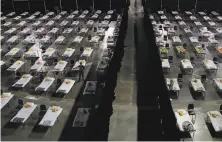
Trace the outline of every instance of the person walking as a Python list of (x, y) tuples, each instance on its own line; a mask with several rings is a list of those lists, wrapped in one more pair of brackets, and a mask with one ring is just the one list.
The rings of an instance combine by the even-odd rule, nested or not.
[(78, 65), (79, 69), (79, 82), (81, 79), (81, 77), (84, 81), (84, 71), (85, 67), (81, 64), (83, 63), (81, 61), (79, 67)]

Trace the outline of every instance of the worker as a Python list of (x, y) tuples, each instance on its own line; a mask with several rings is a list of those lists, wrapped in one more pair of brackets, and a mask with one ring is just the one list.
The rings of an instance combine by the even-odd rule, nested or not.
[(174, 82), (175, 81), (171, 80), (170, 79), (169, 90), (172, 91)]
[(84, 79), (84, 71), (85, 67), (81, 64), (83, 63), (81, 61), (79, 67), (78, 65), (79, 69), (79, 81), (82, 79), (80, 78)]

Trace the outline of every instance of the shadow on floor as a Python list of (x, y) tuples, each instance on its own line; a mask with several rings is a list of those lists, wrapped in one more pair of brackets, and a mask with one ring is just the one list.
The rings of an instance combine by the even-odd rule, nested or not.
[(124, 45), (124, 41), (126, 33), (127, 27), (128, 14), (129, 13), (125, 12), (122, 24), (121, 23), (121, 29), (119, 37), (113, 58), (108, 69), (106, 80), (106, 84), (102, 94), (101, 100), (100, 101), (98, 110), (95, 110), (91, 117), (89, 122), (88, 123), (87, 129), (84, 136), (84, 140), (89, 141), (107, 141), (108, 139), (110, 120), (110, 118), (113, 112), (112, 103), (115, 99), (115, 95), (114, 91), (116, 86), (117, 80), (117, 75), (121, 67), (121, 63), (124, 53), (124, 48), (123, 50)]
[[(142, 96), (142, 94), (138, 93), (139, 97), (142, 97), (139, 102), (143, 106), (147, 106), (148, 108), (152, 107), (158, 111), (152, 117), (156, 118), (152, 124), (152, 119), (148, 117), (150, 117), (149, 111), (148, 109), (146, 115), (144, 114), (147, 119), (141, 122), (138, 119), (138, 125), (143, 128), (146, 132), (152, 134), (149, 138), (144, 132), (141, 132), (142, 136), (138, 140), (159, 140), (180, 141), (179, 137), (178, 132), (176, 125), (176, 121), (169, 97), (168, 91), (165, 82), (164, 76), (162, 70), (161, 62), (157, 47), (155, 41), (155, 36), (151, 22), (146, 7), (144, 7), (144, 11), (143, 26), (143, 31), (145, 31), (144, 35), (147, 40), (147, 44), (143, 47), (146, 52), (142, 54), (145, 61), (147, 64), (144, 63), (145, 71), (146, 76), (140, 79), (141, 82), (145, 82), (141, 85), (144, 85), (142, 90), (147, 93), (142, 93), (147, 96)], [(148, 122), (145, 121), (150, 121), (150, 126), (146, 126), (144, 129), (142, 123), (143, 124)], [(156, 131), (151, 131), (150, 128), (152, 128)], [(141, 75), (143, 73), (137, 73)], [(148, 104), (151, 102), (152, 105)], [(159, 130), (155, 129), (158, 128)], [(142, 42), (137, 42), (140, 43)]]
[(84, 107), (84, 101), (81, 97), (85, 85), (84, 84), (80, 90), (80, 93), (78, 95), (69, 115), (67, 121), (59, 138), (59, 141), (79, 141), (83, 139), (83, 134), (84, 130), (83, 128), (79, 128), (73, 127), (73, 123), (77, 112), (78, 108)]
[(21, 125), (21, 123), (13, 123), (9, 121), (10, 122), (7, 122), (4, 126), (1, 131), (1, 135), (4, 136), (13, 135), (15, 132), (16, 134), (16, 132), (19, 128)]
[[(72, 127), (73, 122), (77, 111), (80, 106), (85, 106), (85, 103), (90, 101), (92, 99), (80, 96), (77, 98), (63, 131), (59, 139), (59, 140), (64, 141), (78, 140), (97, 141), (104, 141), (108, 140), (109, 126), (110, 117), (112, 114), (112, 101), (113, 101), (115, 97), (114, 90), (116, 85), (117, 75), (118, 72), (121, 66), (121, 62), (124, 52), (123, 48), (124, 46), (123, 40), (124, 42), (127, 26), (128, 13), (126, 12), (125, 12), (123, 20), (123, 22), (120, 29), (123, 29), (120, 32), (119, 38), (117, 42), (117, 46), (115, 50), (114, 56), (110, 64), (107, 75), (106, 84), (100, 101), (99, 108), (97, 109), (92, 109), (90, 117), (88, 121), (87, 126), (86, 128), (76, 128)], [(83, 87), (80, 92), (83, 92), (84, 87)], [(91, 104), (90, 107), (92, 106)]]
[[(31, 132), (28, 137), (31, 138), (40, 139), (44, 138), (44, 137), (47, 132), (49, 128), (50, 127), (46, 127), (40, 126), (38, 125), (42, 119), (43, 118), (38, 118), (38, 119), (33, 128)], [(45, 114), (47, 112), (44, 112), (45, 113), (40, 115), (44, 116)]]

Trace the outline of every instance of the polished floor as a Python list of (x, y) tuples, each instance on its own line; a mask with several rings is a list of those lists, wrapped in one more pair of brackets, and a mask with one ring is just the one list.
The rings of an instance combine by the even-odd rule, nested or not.
[[(213, 79), (216, 78), (221, 78), (222, 76), (222, 65), (220, 57), (219, 60), (218, 70), (216, 74), (216, 75), (209, 74), (204, 71), (202, 63), (202, 59), (194, 55), (194, 52), (190, 43), (189, 45), (189, 40), (185, 34), (181, 29), (179, 29), (177, 35), (182, 34), (183, 36), (183, 41), (184, 43), (188, 43), (186, 57), (188, 60), (191, 56), (195, 57), (195, 62), (194, 71), (192, 75), (185, 75), (184, 78), (184, 82), (182, 87), (180, 91), (179, 97), (172, 97), (171, 95), (172, 101), (173, 109), (187, 109), (187, 105), (191, 103), (193, 103), (195, 107), (195, 110), (197, 114), (197, 118), (195, 122), (194, 128), (196, 129), (196, 132), (193, 138), (185, 138), (185, 140), (206, 141), (218, 141), (222, 140), (222, 134), (218, 133), (216, 137), (211, 124), (208, 124), (206, 120), (206, 112), (213, 110), (219, 110), (220, 106), (222, 103), (221, 97), (222, 97), (216, 90), (213, 84)], [(207, 76), (207, 82), (205, 85), (206, 90), (207, 90), (204, 98), (202, 97), (198, 97), (194, 95), (190, 92), (190, 86), (189, 88), (190, 79), (195, 78), (200, 78), (200, 75), (204, 75), (205, 73)], [(177, 77), (178, 73), (180, 73), (179, 64), (180, 64), (179, 60), (183, 59), (179, 57), (176, 54), (175, 50), (172, 47), (169, 54), (174, 56), (174, 61), (173, 66), (170, 73), (166, 74), (165, 73), (165, 78)], [(219, 55), (211, 48), (207, 47), (206, 50), (206, 54), (205, 59), (213, 60), (213, 57), (217, 57)], [(196, 32), (193, 33), (193, 36), (198, 37), (198, 29), (195, 29)], [(220, 37), (218, 47), (222, 47), (222, 40)], [(207, 23), (201, 20), (202, 24), (207, 25)], [(221, 27), (222, 25), (221, 23), (218, 23), (218, 27)], [(187, 22), (188, 25), (192, 25), (192, 22)], [(171, 23), (178, 26), (179, 25), (175, 22)], [(170, 19), (174, 18), (169, 14)], [(201, 19), (198, 15), (197, 18)], [(206, 42), (202, 43), (206, 44)]]
[[(85, 83), (83, 81), (78, 83), (75, 87), (73, 92), (68, 95), (69, 98), (61, 99), (50, 97), (35, 97), (31, 94), (22, 92), (17, 92), (16, 95), (20, 98), (24, 98), (25, 101), (32, 101), (34, 102), (48, 105), (55, 104), (62, 106), (65, 110), (62, 114), (58, 123), (53, 127), (52, 131), (48, 130), (38, 130), (42, 132), (34, 130), (37, 120), (37, 119), (30, 120), (30, 123), (24, 128), (21, 127), (13, 128), (6, 123), (10, 120), (10, 116), (2, 115), (2, 133), (2, 140), (39, 140), (49, 141), (64, 140), (99, 140), (122, 141), (131, 141), (138, 140), (137, 128), (138, 126), (137, 93), (136, 64), (136, 59), (142, 62), (146, 55), (142, 54), (147, 50), (147, 40), (145, 37), (143, 18), (143, 12), (141, 3), (136, 3), (136, 10), (135, 7), (135, 1), (131, 0), (131, 5), (128, 12), (128, 26), (124, 43), (126, 47), (119, 51), (118, 59), (116, 59), (115, 63), (117, 62), (119, 66), (112, 70), (114, 88), (111, 84), (111, 89), (103, 91), (103, 95), (112, 96), (107, 99), (113, 99), (113, 102), (107, 101), (103, 99), (106, 104), (103, 104), (105, 109), (93, 112), (88, 124), (87, 128), (74, 128), (72, 125), (74, 119), (78, 108), (83, 107), (89, 107), (92, 105), (91, 98), (86, 98), (82, 96), (77, 97), (81, 92)], [(185, 76), (184, 84), (180, 92), (179, 98), (172, 98), (173, 109), (182, 108), (186, 109), (189, 103), (194, 103), (197, 114), (197, 118), (194, 127), (197, 130), (193, 139), (189, 138), (185, 138), (185, 140), (206, 141), (221, 141), (222, 139), (214, 136), (211, 126), (206, 124), (205, 120), (206, 118), (206, 112), (210, 110), (218, 110), (221, 103), (222, 105), (221, 97), (216, 92), (210, 81), (206, 84), (207, 92), (204, 99), (194, 99), (189, 91), (189, 81), (192, 76)], [(98, 52), (93, 59), (93, 63), (88, 70), (86, 80), (96, 80), (96, 68), (101, 52)], [(176, 77), (179, 71), (177, 67), (171, 69), (171, 73), (165, 75), (165, 77), (171, 76), (172, 77)], [(16, 104), (17, 99), (10, 103), (10, 108), (5, 109), (4, 113), (8, 114), (11, 108), (16, 107), (12, 104)], [(196, 65), (197, 69), (195, 73), (202, 74), (203, 72), (200, 65)], [(135, 44), (135, 35), (139, 38), (139, 44)], [(212, 58), (212, 53), (207, 51), (207, 57)], [(171, 52), (177, 61), (177, 58), (174, 51)], [(217, 75), (218, 77), (222, 77), (221, 70)], [(95, 96), (98, 100), (103, 97), (99, 96)], [(137, 27), (136, 34), (135, 31), (135, 24)], [(218, 67), (222, 68), (221, 62)], [(189, 51), (189, 55), (191, 55), (192, 51)], [(151, 63), (149, 67), (153, 67)], [(115, 99), (111, 98), (115, 95)], [(150, 125), (151, 129), (154, 126)], [(178, 62), (174, 64), (177, 66)], [(153, 122), (146, 122), (149, 124)], [(7, 89), (6, 87), (2, 89)]]
[[(206, 112), (213, 110), (219, 110), (220, 105), (222, 104), (221, 95), (217, 93), (212, 83), (212, 76), (208, 75), (207, 74), (208, 80), (205, 86), (207, 90), (205, 98), (199, 98), (197, 99), (192, 96), (189, 89), (189, 82), (192, 77), (199, 78), (198, 74), (199, 75), (206, 74), (202, 67), (201, 61), (197, 61), (200, 59), (195, 58), (196, 62), (194, 71), (194, 75), (184, 75), (184, 82), (180, 92), (179, 98), (172, 97), (172, 103), (173, 109), (187, 109), (187, 105), (190, 103), (194, 104), (197, 115), (194, 127), (197, 130), (193, 138), (185, 136), (183, 140), (188, 141), (192, 140), (197, 141), (222, 141), (220, 134), (215, 136), (215, 133), (210, 123), (206, 123)], [(124, 82), (128, 83), (130, 81), (135, 83), (131, 76), (126, 79), (120, 75), (118, 78), (118, 84), (115, 90), (116, 95), (116, 99), (113, 103), (113, 114), (111, 117), (109, 140), (137, 140), (137, 130), (132, 127), (137, 126), (138, 120), (137, 115), (137, 107), (134, 102), (134, 97), (135, 93), (132, 94), (130, 91), (132, 89), (130, 83), (126, 86), (121, 84)], [(135, 21), (139, 27), (141, 21), (140, 16), (143, 12), (134, 11), (134, 1), (131, 1), (131, 5), (129, 11), (129, 15), (128, 28), (127, 33), (132, 33), (127, 35), (125, 41), (126, 46), (128, 44), (130, 45), (125, 48), (122, 65), (119, 75), (124, 74), (124, 76), (128, 73), (123, 71), (126, 65), (123, 63), (131, 61), (126, 58), (133, 55), (126, 51), (130, 50), (131, 51), (137, 48), (143, 49), (143, 46), (133, 46), (132, 40), (128, 40), (128, 37), (130, 37), (134, 34), (131, 28), (134, 28), (133, 23)], [(172, 68), (170, 73), (166, 74), (165, 73), (165, 77), (177, 77), (178, 73), (180, 73), (179, 62), (180, 58), (176, 55), (175, 51), (171, 48), (170, 53), (174, 58), (174, 64)], [(206, 48), (206, 59), (211, 59), (218, 55), (214, 52), (210, 51)], [(190, 44), (188, 46), (187, 59), (191, 56), (195, 56)], [(219, 68), (216, 77), (222, 77), (222, 73), (221, 71), (222, 65), (220, 61), (218, 68)], [(142, 39), (143, 32), (142, 30), (137, 33), (141, 40), (143, 40), (144, 46), (146, 46), (146, 39)], [(183, 37), (183, 42), (189, 43), (186, 35), (184, 39)], [(177, 35), (182, 34), (184, 35), (183, 31), (180, 28)], [(135, 66), (131, 63), (130, 70), (132, 67), (135, 71)], [(222, 41), (220, 38), (219, 43), (220, 48), (222, 45)], [(128, 90), (126, 91), (121, 91), (122, 87)], [(193, 35), (197, 37), (198, 31)], [(178, 26), (176, 22), (171, 23)], [(169, 18), (173, 19), (170, 13)], [(119, 97), (120, 95), (125, 97)], [(145, 24), (141, 26), (146, 26)], [(202, 23), (206, 24), (205, 22)], [(221, 26), (221, 24), (218, 25)], [(152, 65), (149, 66), (152, 67)], [(124, 93), (127, 92), (127, 94)]]
[[(121, 66), (119, 71), (117, 75), (117, 84), (115, 90), (115, 94), (116, 98), (113, 103), (113, 113), (110, 119), (110, 124), (109, 128), (110, 132), (109, 135), (108, 140), (113, 141), (126, 141), (137, 140), (137, 108), (136, 103), (137, 95), (136, 66), (136, 49), (134, 39), (134, 11), (133, 11), (128, 10), (128, 17), (127, 30), (125, 39), (124, 43), (126, 47), (123, 49), (124, 51), (121, 63)], [(134, 8), (133, 6), (130, 7)]]
[[(2, 140), (9, 141), (19, 140), (20, 141), (45, 141), (70, 140), (79, 140), (83, 139), (84, 133), (84, 128), (76, 128), (72, 126), (76, 113), (78, 108), (90, 108), (95, 105), (99, 103), (99, 99), (94, 99), (94, 96), (90, 97), (83, 97), (82, 94), (86, 81), (94, 81), (99, 79), (96, 72), (98, 64), (101, 60), (102, 54), (107, 46), (106, 41), (107, 38), (114, 28), (115, 23), (114, 21), (109, 24), (111, 28), (106, 31), (106, 35), (104, 39), (101, 43), (99, 47), (95, 49), (91, 57), (86, 65), (85, 72), (85, 80), (78, 81), (76, 82), (74, 86), (71, 90), (65, 97), (61, 98), (55, 95), (55, 90), (54, 86), (48, 91), (47, 95), (38, 95), (34, 90), (39, 83), (38, 80), (36, 83), (34, 82), (27, 88), (20, 90), (15, 90), (10, 87), (13, 82), (13, 74), (9, 74), (5, 72), (2, 72), (1, 81), (1, 88), (6, 92), (11, 92), (17, 95), (9, 104), (9, 107), (4, 107), (1, 112), (1, 132)], [(60, 106), (65, 109), (59, 117), (59, 121), (51, 129), (47, 128), (40, 128), (37, 126), (39, 121), (38, 116), (38, 111), (36, 110), (33, 114), (32, 119), (28, 120), (27, 125), (24, 127), (12, 125), (9, 121), (16, 112), (13, 111), (17, 104), (18, 99), (21, 99), (25, 102), (33, 102), (37, 104), (43, 104), (47, 106), (56, 105)], [(65, 48), (71, 46), (71, 42), (76, 35), (72, 34), (67, 37), (67, 42), (63, 45), (59, 45), (57, 48), (59, 54), (63, 53)], [(83, 42), (76, 49), (76, 56), (72, 57), (76, 61), (79, 55), (79, 50), (80, 46), (90, 46), (88, 43), (87, 38), (84, 38)], [(26, 66), (21, 69), (26, 73), (30, 67), (30, 59), (26, 62)], [(75, 80), (78, 80), (78, 75), (73, 73), (67, 77), (66, 75), (65, 78), (71, 78)], [(23, 49), (24, 47), (21, 43), (22, 39), (20, 39), (16, 47)], [(0, 48), (3, 49), (2, 55), (7, 49), (7, 45), (5, 44)], [(46, 76), (54, 76), (50, 70)], [(94, 35), (92, 28), (88, 33)], [(51, 47), (55, 47), (56, 45), (52, 43)], [(84, 25), (83, 21), (79, 25)], [(1, 60), (5, 59), (3, 55)], [(72, 131), (76, 131), (75, 135)], [(64, 77), (63, 75), (59, 77)], [(95, 98), (99, 98), (99, 96)]]

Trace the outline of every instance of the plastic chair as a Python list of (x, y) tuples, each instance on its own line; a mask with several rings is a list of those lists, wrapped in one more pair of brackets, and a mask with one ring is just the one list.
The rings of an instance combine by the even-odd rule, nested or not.
[(219, 58), (215, 57), (213, 59), (214, 64), (217, 65), (218, 65), (218, 59)]
[(9, 45), (7, 49), (8, 49), (9, 52), (11, 49), (11, 47)]
[(205, 75), (201, 75), (201, 81), (202, 83), (206, 82), (207, 78), (207, 76)]
[(80, 32), (80, 27), (78, 27), (77, 30), (77, 32)]
[(90, 35), (88, 35), (88, 40), (91, 40), (92, 36)]
[(97, 27), (94, 27), (94, 32), (97, 32)]
[(62, 80), (60, 79), (61, 78), (57, 79), (56, 83), (58, 87), (59, 86), (62, 84)]
[(202, 39), (202, 36), (198, 36), (198, 39), (201, 43)]
[(183, 35), (181, 34), (179, 34), (179, 38), (182, 39), (183, 39)]
[(187, 110), (189, 114), (189, 115), (194, 113), (194, 104), (188, 104)]
[(179, 73), (177, 78), (179, 83), (182, 83), (183, 81), (183, 74)]
[(40, 111), (47, 111), (46, 105), (41, 104), (40, 107)]
[(58, 59), (56, 58), (54, 58), (53, 63), (53, 65), (56, 65), (58, 63)]
[(15, 80), (18, 79), (22, 78), (21, 77), (21, 73), (20, 72), (16, 72), (15, 75)]
[[(192, 116), (192, 121), (194, 121), (195, 124), (196, 114), (194, 110), (194, 104), (188, 104), (188, 109), (187, 107), (188, 114)], [(193, 117), (193, 116), (195, 116), (195, 120)]]
[(74, 60), (70, 60), (70, 67), (73, 67), (75, 63), (75, 61)]
[(25, 48), (25, 52), (26, 52), (30, 49), (29, 48), (27, 45)]
[(31, 58), (31, 65), (34, 65), (36, 61), (36, 59), (35, 58)]
[(18, 101), (18, 105), (19, 107), (23, 107), (24, 103), (23, 100), (19, 99)]
[(44, 47), (42, 47), (42, 53), (45, 53), (46, 52), (46, 48)]
[(44, 79), (44, 75), (42, 74), (39, 75), (40, 82), (42, 82)]
[(192, 64), (195, 64), (194, 59), (194, 57), (190, 57), (190, 60)]
[(169, 62), (169, 63), (173, 63), (173, 56), (169, 56), (169, 60), (168, 58)]
[(174, 26), (174, 30), (177, 31), (177, 26)]
[(37, 72), (31, 72), (30, 74), (34, 77), (35, 77), (36, 73)]
[(205, 49), (205, 44), (203, 44), (201, 45), (202, 49)]
[(164, 41), (167, 41), (167, 35), (164, 35)]
[(14, 64), (15, 60), (14, 59), (10, 59), (10, 65), (9, 63), (10, 66)]
[(84, 50), (84, 48), (82, 47), (80, 47), (80, 53), (82, 54)]
[(56, 77), (58, 74), (59, 76), (59, 72), (55, 72)]
[(186, 50), (187, 44), (187, 43), (183, 43), (183, 46)]

